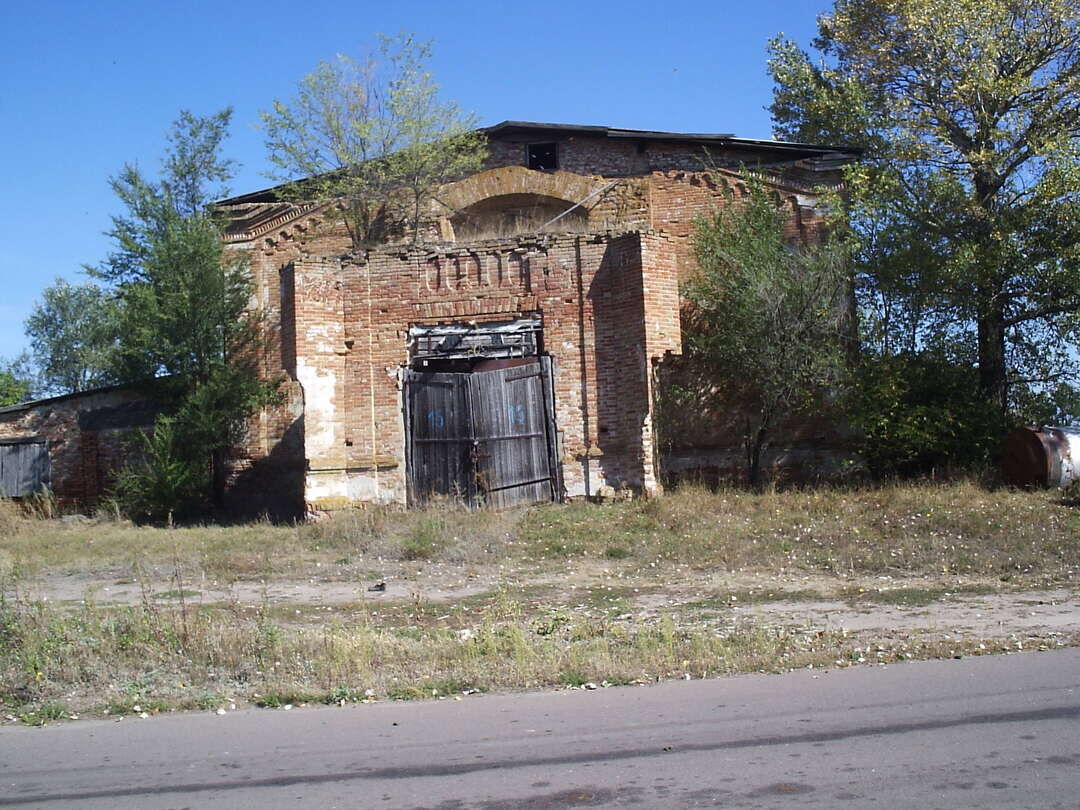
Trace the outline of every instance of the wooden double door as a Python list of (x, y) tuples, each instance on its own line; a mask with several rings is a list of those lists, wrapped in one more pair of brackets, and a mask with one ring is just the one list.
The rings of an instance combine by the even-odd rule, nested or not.
[(439, 496), (460, 499), (472, 505), (499, 507), (558, 500), (561, 493), (552, 391), (553, 374), (550, 358), (536, 357), (505, 368), (468, 372), (406, 371), (405, 406), (407, 465), (410, 504), (421, 504)]

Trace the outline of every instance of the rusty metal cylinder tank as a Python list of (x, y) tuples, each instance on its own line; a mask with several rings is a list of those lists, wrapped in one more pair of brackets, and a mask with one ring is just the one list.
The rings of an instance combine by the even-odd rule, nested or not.
[(1013, 486), (1061, 488), (1080, 478), (1080, 427), (1044, 427), (1038, 428), (1020, 428), (1010, 433), (1005, 442), (1002, 463), (1002, 473), (1005, 483)]

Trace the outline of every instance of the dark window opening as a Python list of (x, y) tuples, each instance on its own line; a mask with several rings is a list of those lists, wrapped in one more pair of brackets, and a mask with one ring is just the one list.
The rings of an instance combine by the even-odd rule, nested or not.
[(541, 171), (553, 171), (558, 168), (557, 161), (557, 147), (555, 143), (541, 143), (539, 144), (529, 144), (527, 148), (528, 168), (532, 170)]

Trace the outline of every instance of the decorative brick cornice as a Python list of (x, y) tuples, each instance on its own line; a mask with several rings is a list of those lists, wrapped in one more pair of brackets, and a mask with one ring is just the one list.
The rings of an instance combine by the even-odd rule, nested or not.
[[(289, 208), (278, 215), (247, 228), (241, 227), (227, 232), (224, 237), (225, 241), (231, 243), (250, 241), (293, 222), (301, 218), (334, 206), (334, 200), (325, 202), (302, 204), (290, 204)], [(222, 208), (223, 213), (228, 216), (229, 208)]]

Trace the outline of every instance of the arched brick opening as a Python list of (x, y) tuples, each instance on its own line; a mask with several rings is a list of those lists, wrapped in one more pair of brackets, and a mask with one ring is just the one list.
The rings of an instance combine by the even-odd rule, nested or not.
[(443, 187), (436, 198), (440, 208), (439, 215), (449, 227), (444, 229), (460, 241), (534, 231), (554, 217), (580, 203), (579, 207), (550, 228), (555, 232), (583, 230), (587, 227), (589, 210), (599, 202), (603, 194), (587, 199), (607, 184), (601, 179), (565, 172), (538, 172), (519, 166), (507, 166), (488, 170)]
[(584, 205), (573, 209), (573, 203), (567, 200), (536, 194), (509, 194), (486, 198), (458, 212), (449, 218), (453, 229), (453, 236), (456, 241), (471, 241), (500, 238), (525, 233), (533, 233), (541, 231), (554, 233), (583, 232), (588, 231), (589, 217)]

